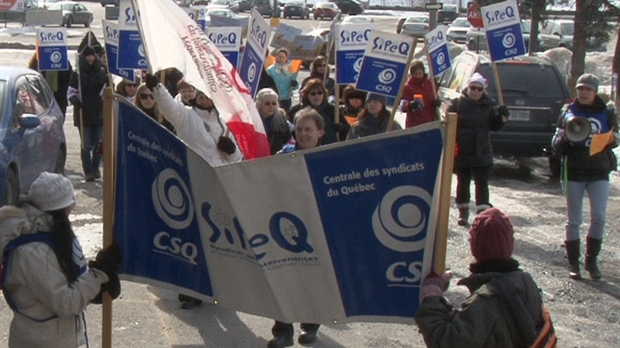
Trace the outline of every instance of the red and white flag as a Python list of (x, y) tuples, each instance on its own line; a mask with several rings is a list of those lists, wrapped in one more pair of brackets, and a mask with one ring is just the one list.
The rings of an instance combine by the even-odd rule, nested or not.
[(210, 40), (197, 24), (172, 0), (131, 0), (141, 33), (150, 71), (154, 72), (173, 67), (181, 71), (186, 82), (194, 86), (212, 99), (222, 118), (233, 133), (240, 148), (247, 160), (271, 155), (262, 121), (248, 90), (244, 85), (236, 70)]

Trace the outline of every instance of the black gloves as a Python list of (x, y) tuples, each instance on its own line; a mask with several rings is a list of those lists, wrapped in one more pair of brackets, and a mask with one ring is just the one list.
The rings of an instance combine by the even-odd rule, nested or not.
[(69, 98), (69, 102), (75, 107), (82, 107), (82, 103), (77, 95), (74, 95)]
[(148, 72), (145, 78), (145, 83), (146, 87), (147, 87), (153, 91), (156, 86), (157, 88), (158, 82), (159, 84), (159, 79), (155, 76), (149, 73)]
[(417, 99), (417, 98), (415, 99), (410, 101), (408, 105), (410, 111), (414, 112), (423, 109), (424, 105), (423, 101), (421, 99)]
[(433, 100), (432, 104), (433, 108), (437, 108), (441, 106), (442, 101), (440, 99), (437, 99)]
[(236, 146), (233, 141), (229, 138), (228, 137), (220, 136), (217, 146), (218, 150), (224, 152), (229, 155), (233, 154), (236, 150)]
[(113, 300), (119, 298), (121, 291), (121, 284), (118, 275), (114, 274), (114, 275), (108, 279), (110, 280), (106, 283), (102, 284), (99, 293), (90, 302), (94, 304), (101, 304), (103, 300), (103, 292), (108, 292)]
[(497, 110), (499, 115), (507, 117), (509, 116), (509, 111), (507, 107), (508, 106), (502, 105), (497, 108)]
[(332, 130), (333, 128), (334, 132), (339, 133), (343, 130), (343, 125), (340, 123), (333, 123), (332, 126)]
[(119, 246), (115, 242), (106, 249), (98, 252), (95, 260), (89, 262), (89, 267), (98, 269), (106, 273), (106, 274), (110, 279), (117, 274), (120, 268), (122, 260)]

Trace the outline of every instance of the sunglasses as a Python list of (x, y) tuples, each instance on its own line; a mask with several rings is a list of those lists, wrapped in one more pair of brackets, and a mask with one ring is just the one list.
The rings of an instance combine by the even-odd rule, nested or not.
[(323, 92), (310, 92), (309, 95), (312, 96), (318, 96), (316, 95), (322, 96), (323, 94)]
[(140, 96), (140, 99), (145, 100), (149, 99), (153, 99), (154, 101), (154, 97), (153, 94), (142, 93), (138, 96)]
[(265, 102), (264, 105), (267, 106), (275, 106), (279, 104), (276, 102)]
[(484, 88), (482, 87), (473, 86), (469, 86), (469, 89), (475, 91), (480, 91), (480, 92), (484, 90)]

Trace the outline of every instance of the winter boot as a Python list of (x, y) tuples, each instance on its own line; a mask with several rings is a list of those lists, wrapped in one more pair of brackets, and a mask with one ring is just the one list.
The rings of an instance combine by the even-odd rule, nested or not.
[(466, 226), (468, 225), (469, 211), (469, 207), (460, 207), (458, 208), (459, 212), (459, 217), (457, 223), (461, 226)]
[(602, 239), (595, 239), (587, 236), (586, 243), (585, 270), (589, 272), (590, 279), (597, 280), (603, 278), (597, 264), (597, 258), (601, 250), (602, 243)]
[(577, 240), (565, 241), (565, 245), (568, 259), (569, 263), (569, 278), (578, 280), (581, 279), (580, 267), (579, 263), (580, 255), (580, 241), (578, 238)]

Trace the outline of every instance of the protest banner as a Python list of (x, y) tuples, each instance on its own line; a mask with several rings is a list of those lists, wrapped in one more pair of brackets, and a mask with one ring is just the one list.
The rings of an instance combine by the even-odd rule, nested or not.
[(365, 50), (369, 40), (371, 30), (376, 29), (376, 25), (372, 24), (341, 24), (336, 26), (335, 46), (336, 54), (335, 58), (336, 68), (336, 84), (355, 84), (359, 75)]
[(36, 33), (36, 44), (38, 60), (38, 69), (41, 71), (68, 70), (69, 66), (66, 31), (64, 28), (57, 29), (45, 28), (37, 28)]
[(207, 34), (209, 38), (225, 57), (226, 57), (235, 69), (239, 65), (239, 54), (241, 38), (241, 27), (209, 27), (207, 30)]
[(526, 54), (526, 50), (521, 27), (521, 23), (517, 1), (515, 0), (509, 0), (503, 2), (481, 7), (481, 10), (487, 42), (491, 58), (494, 75), (496, 83), (498, 98), (500, 105), (504, 104), (500, 78), (497, 70), (496, 61)]
[(444, 138), (442, 124), (438, 122), (419, 127), (295, 153), (214, 168), (173, 135), (132, 105), (121, 100), (114, 103), (116, 128), (114, 157), (116, 171), (114, 211), (114, 239), (124, 252), (121, 279), (155, 285), (217, 303), (228, 308), (287, 322), (342, 323), (355, 321), (411, 323), (418, 306), (422, 280), (431, 271), (439, 200), (439, 181)]
[[(437, 91), (435, 79), (435, 76), (440, 74), (451, 67), (451, 62), (447, 43), (446, 26), (439, 26), (425, 35), (425, 45), (427, 49), (427, 61), (430, 62), (429, 67), (430, 78), (428, 79), (431, 81), (434, 98), (437, 101)], [(435, 107), (435, 117), (437, 120), (439, 113), (439, 109)], [(413, 96), (406, 96), (406, 98), (413, 98)]]
[(291, 48), (289, 57), (290, 59), (309, 60), (313, 60), (317, 56), (322, 54), (323, 46), (327, 46), (327, 42), (322, 38), (318, 36), (310, 35), (300, 35), (295, 37), (293, 44)]
[(142, 41), (137, 25), (135, 12), (130, 0), (121, 0), (119, 7), (119, 16), (118, 23), (119, 27), (117, 65), (117, 69), (147, 69), (146, 53)]
[(249, 32), (239, 70), (239, 74), (246, 87), (250, 92), (251, 97), (254, 98), (257, 92), (259, 82), (268, 48), (268, 40), (271, 35), (271, 29), (267, 23), (256, 9), (253, 9), (249, 26)]
[(206, 30), (206, 14), (207, 10), (206, 6), (195, 6), (191, 8), (195, 8), (197, 12), (196, 22), (200, 28), (204, 31)]
[(271, 40), (270, 46), (275, 49), (281, 48), (285, 48), (290, 50), (293, 46), (294, 38), (302, 34), (303, 30), (284, 23), (282, 23), (276, 27), (274, 34)]
[(108, 71), (112, 74), (120, 76), (131, 81), (135, 81), (135, 71), (132, 69), (118, 69), (117, 67), (118, 55), (119, 31), (117, 23), (103, 19), (102, 24), (107, 61)]

